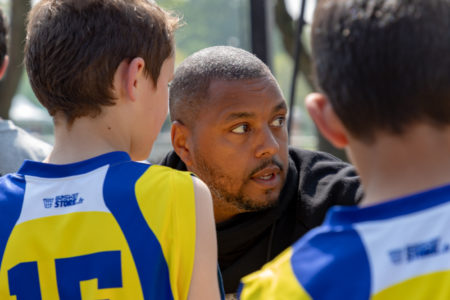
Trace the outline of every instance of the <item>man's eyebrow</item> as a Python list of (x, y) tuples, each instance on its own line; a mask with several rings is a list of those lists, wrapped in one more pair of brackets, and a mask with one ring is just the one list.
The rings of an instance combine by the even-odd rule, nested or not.
[[(228, 115), (227, 116), (225, 120), (227, 122), (233, 121), (239, 119), (249, 119), (254, 118), (257, 116), (253, 113), (249, 112), (236, 112)], [(285, 102), (283, 100), (282, 102), (275, 106), (272, 111), (274, 113), (278, 112), (282, 110), (287, 110), (287, 107)]]
[(249, 118), (254, 118), (255, 116), (255, 114), (254, 113), (244, 112), (235, 112), (237, 113), (232, 113), (228, 115), (227, 116), (225, 120), (226, 121), (228, 122), (231, 121), (238, 119)]
[(282, 101), (282, 102), (275, 106), (273, 110), (272, 110), (274, 113), (279, 111), (282, 110), (287, 110), (287, 107), (285, 101)]

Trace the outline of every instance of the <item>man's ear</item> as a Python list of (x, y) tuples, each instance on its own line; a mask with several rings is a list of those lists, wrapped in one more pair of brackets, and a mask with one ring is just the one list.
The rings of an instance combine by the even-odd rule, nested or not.
[(126, 72), (126, 82), (125, 82), (127, 94), (132, 101), (136, 101), (137, 99), (137, 95), (138, 91), (137, 90), (140, 79), (144, 76), (145, 78), (144, 69), (145, 65), (145, 61), (140, 57), (136, 57), (129, 63)]
[(348, 133), (341, 121), (336, 114), (331, 104), (325, 95), (318, 93), (312, 93), (307, 96), (305, 100), (306, 107), (310, 116), (324, 137), (337, 148), (345, 148), (348, 144)]
[(184, 163), (188, 167), (192, 165), (192, 153), (189, 140), (191, 137), (191, 133), (189, 129), (185, 125), (178, 121), (173, 121), (171, 129), (171, 139), (174, 150)]
[(6, 55), (5, 54), (4, 59), (2, 66), (0, 68), (0, 79), (2, 79), (6, 72), (7, 68), (9, 64), (9, 57), (10, 56)]

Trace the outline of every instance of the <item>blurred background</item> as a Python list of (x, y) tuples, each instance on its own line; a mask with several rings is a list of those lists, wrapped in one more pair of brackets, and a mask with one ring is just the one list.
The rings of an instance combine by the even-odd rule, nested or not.
[[(314, 90), (311, 74), (309, 32), (315, 0), (158, 0), (157, 3), (164, 8), (176, 12), (186, 24), (176, 32), (176, 66), (189, 55), (203, 48), (216, 45), (228, 45), (242, 48), (254, 53), (269, 66), (280, 84), (286, 100), (291, 107), (290, 143), (298, 147), (323, 150), (345, 159), (345, 155), (328, 144), (317, 132), (304, 107), (304, 96)], [(0, 4), (10, 24), (9, 35), (9, 45), (10, 65), (5, 78), (0, 83), (0, 116), (5, 119), (10, 119), (34, 135), (52, 144), (53, 140), (52, 119), (38, 101), (34, 95), (23, 67), (23, 49), (25, 37), (25, 25), (27, 12), (36, 1), (24, 0), (0, 0)], [(156, 162), (170, 149), (170, 121), (167, 119), (149, 157), (149, 161)]]

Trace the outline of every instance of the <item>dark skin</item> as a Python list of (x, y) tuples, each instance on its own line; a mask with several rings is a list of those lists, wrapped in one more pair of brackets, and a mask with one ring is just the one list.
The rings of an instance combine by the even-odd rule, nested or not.
[(288, 142), (285, 122), (287, 110), (284, 98), (275, 80), (271, 75), (251, 80), (236, 80), (230, 81), (218, 80), (212, 81), (209, 88), (208, 97), (203, 103), (199, 113), (194, 119), (193, 124), (184, 125), (179, 122), (174, 122), (172, 129), (172, 143), (176, 152), (187, 166), (188, 170), (198, 175), (209, 187), (213, 196), (215, 219), (217, 223), (225, 221), (242, 212), (261, 210), (275, 205), (285, 181), (288, 162)]

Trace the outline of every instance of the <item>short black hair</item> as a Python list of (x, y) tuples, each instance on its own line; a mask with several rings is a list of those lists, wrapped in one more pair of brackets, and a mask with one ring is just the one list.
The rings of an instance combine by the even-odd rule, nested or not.
[(7, 37), (8, 31), (5, 17), (3, 12), (0, 8), (0, 66), (2, 66), (4, 62), (5, 57), (7, 54)]
[(440, 127), (450, 124), (450, 0), (319, 0), (312, 27), (312, 43), (314, 67), (319, 88), (328, 98), (337, 114), (351, 134), (368, 143), (373, 142), (376, 132), (381, 131), (396, 134), (403, 134), (409, 125), (419, 122), (425, 122)]
[(268, 76), (273, 77), (269, 69), (261, 60), (251, 53), (241, 49), (229, 46), (214, 46), (199, 51), (193, 54), (184, 60), (177, 69), (170, 85), (170, 93), (169, 100), (171, 121), (179, 121), (188, 126), (192, 124), (193, 116), (197, 115), (203, 100), (207, 99), (209, 87), (212, 81), (217, 80), (225, 80), (229, 81), (254, 79)]

